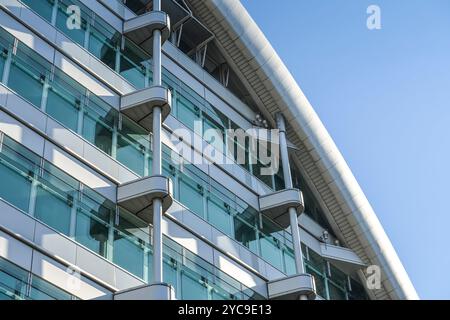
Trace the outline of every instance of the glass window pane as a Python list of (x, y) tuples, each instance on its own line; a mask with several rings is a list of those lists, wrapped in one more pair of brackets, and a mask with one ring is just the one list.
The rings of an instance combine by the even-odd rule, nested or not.
[(144, 175), (144, 167), (145, 161), (143, 152), (141, 147), (133, 143), (129, 140), (120, 135), (118, 138), (117, 153), (117, 160), (123, 164), (136, 173), (142, 176)]
[(249, 224), (239, 217), (235, 215), (234, 219), (235, 239), (255, 253), (258, 254), (257, 237), (257, 232), (254, 227), (250, 226)]
[(183, 270), (181, 277), (182, 299), (187, 300), (208, 300), (208, 292), (203, 280), (202, 281), (201, 277), (187, 270)]
[(112, 152), (112, 145), (114, 126), (117, 126), (118, 112), (101, 100), (93, 96), (90, 96), (89, 100), (86, 106), (85, 106), (83, 122), (83, 137), (92, 143), (110, 156)]
[(72, 80), (68, 78), (64, 75), (55, 76), (55, 80), (51, 84), (51, 86), (48, 91), (48, 96), (46, 108), (46, 112), (51, 116), (73, 131), (77, 133), (78, 115), (83, 92), (81, 86), (76, 88), (71, 86)]
[(183, 175), (180, 179), (180, 190), (179, 194), (180, 198), (180, 202), (194, 213), (200, 217), (205, 218), (204, 210), (203, 195), (203, 187), (199, 184), (198, 184), (187, 176)]
[(22, 2), (28, 6), (43, 18), (49, 22), (51, 21), (52, 13), (54, 4), (54, 0), (38, 0), (40, 1), (34, 0), (22, 0)]
[(4, 68), (7, 57), (7, 49), (2, 45), (1, 36), (0, 39), (0, 81), (2, 81), (3, 77)]
[[(72, 40), (82, 46), (84, 46), (87, 21), (88, 15), (83, 11), (85, 10), (79, 2), (75, 2), (66, 0), (59, 0), (58, 4), (58, 8), (56, 22), (56, 27)], [(73, 17), (72, 18), (73, 12), (67, 9), (69, 6), (74, 4), (81, 8), (81, 19), (80, 24), (81, 25), (77, 26)]]
[(274, 238), (269, 236), (265, 236), (261, 234), (260, 243), (262, 257), (271, 264), (280, 270), (283, 270), (282, 257), (281, 252), (282, 254), (282, 252), (277, 243), (278, 240), (274, 239)]
[(182, 123), (193, 131), (194, 131), (195, 127), (194, 125), (195, 121), (199, 121), (200, 119), (200, 109), (197, 107), (192, 103), (183, 97), (179, 96), (177, 100), (177, 113), (178, 111), (177, 119), (182, 122)]
[(232, 232), (231, 227), (231, 218), (229, 212), (229, 208), (227, 208), (225, 204), (222, 200), (218, 198), (213, 195), (209, 195), (208, 200), (208, 221), (214, 226), (227, 235), (231, 235)]
[(29, 208), (29, 204), (31, 191), (31, 182), (29, 178), (23, 173), (12, 167), (8, 166), (3, 158), (0, 161), (0, 181), (3, 181), (0, 184), (0, 197), (13, 205), (26, 212), (28, 212)]
[(94, 217), (89, 214), (79, 210), (77, 213), (76, 228), (76, 232), (75, 237), (76, 241), (102, 256), (106, 257), (107, 244), (108, 238), (108, 225), (98, 219)]
[(4, 300), (23, 299), (26, 294), (26, 286), (28, 275), (26, 271), (5, 259), (0, 257), (0, 300)]
[(35, 217), (58, 231), (69, 236), (70, 228), (71, 204), (70, 206), (67, 198), (63, 198), (62, 195), (50, 189), (40, 186), (37, 190), (35, 212)]
[(131, 42), (126, 40), (125, 43), (125, 47), (121, 54), (120, 65), (120, 74), (133, 85), (137, 88), (140, 89), (144, 88), (145, 84), (146, 69), (144, 66), (145, 61), (149, 60), (150, 57), (148, 56)]
[(144, 264), (144, 241), (138, 237), (139, 233), (142, 233), (138, 226), (133, 222), (124, 217), (121, 212), (118, 229), (114, 231), (113, 262), (128, 271), (141, 278), (143, 278)]
[(32, 278), (30, 294), (30, 298), (34, 300), (71, 300), (71, 295), (50, 283), (38, 277), (33, 275)]
[(307, 265), (305, 269), (307, 273), (310, 273), (314, 277), (317, 293), (320, 296), (325, 299), (329, 299), (328, 298), (326, 291), (325, 282), (325, 278), (320, 274), (313, 269), (311, 268)]
[(169, 284), (170, 284), (175, 288), (175, 292), (177, 291), (176, 289), (178, 284), (177, 279), (177, 264), (175, 260), (171, 258), (166, 257), (164, 260), (163, 267), (163, 271), (164, 281)]
[(96, 19), (94, 24), (91, 28), (89, 43), (89, 51), (93, 54), (109, 67), (114, 70), (116, 69), (116, 61), (117, 49), (120, 43), (120, 34), (110, 27), (103, 23), (100, 19)]
[(336, 285), (329, 281), (328, 280), (328, 284), (329, 296), (330, 300), (346, 300), (346, 295), (344, 290)]
[(35, 106), (39, 108), (41, 107), (41, 103), (43, 91), (43, 86), (45, 75), (41, 74), (34, 68), (24, 63), (20, 59), (16, 57), (13, 61), (11, 68), (8, 82), (8, 86), (22, 97), (27, 100)]

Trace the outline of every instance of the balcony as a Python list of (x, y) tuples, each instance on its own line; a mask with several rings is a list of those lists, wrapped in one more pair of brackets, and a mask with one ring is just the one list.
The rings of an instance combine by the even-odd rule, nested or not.
[(173, 204), (173, 188), (172, 181), (167, 177), (155, 175), (136, 180), (120, 185), (117, 189), (117, 202), (119, 205), (148, 223), (152, 223), (153, 217), (153, 203), (154, 199), (162, 199), (162, 211), (165, 212)]
[(302, 213), (304, 209), (304, 205), (303, 198), (301, 191), (297, 189), (285, 189), (259, 197), (260, 210), (264, 215), (276, 222), (284, 229), (290, 225), (290, 221), (288, 209), (292, 207), (296, 209), (298, 216)]

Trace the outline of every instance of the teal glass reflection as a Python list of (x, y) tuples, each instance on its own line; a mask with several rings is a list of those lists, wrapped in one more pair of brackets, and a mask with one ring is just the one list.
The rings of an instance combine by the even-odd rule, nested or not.
[(0, 184), (0, 197), (23, 211), (28, 212), (30, 200), (31, 188), (31, 182), (29, 178), (25, 173), (20, 171), (16, 168), (12, 167), (2, 156), (0, 159), (0, 181), (3, 181)]
[(181, 276), (181, 292), (182, 299), (187, 300), (208, 300), (208, 290), (206, 285), (202, 278), (197, 275), (189, 270), (183, 269)]
[(182, 175), (179, 180), (179, 189), (180, 187), (179, 196), (179, 201), (194, 213), (199, 216), (205, 219), (204, 207), (203, 190), (203, 186), (198, 183), (186, 175)]
[(68, 236), (70, 231), (71, 206), (67, 197), (65, 198), (56, 191), (44, 186), (39, 186), (37, 189), (35, 212), (35, 217), (46, 224), (60, 232)]
[(109, 227), (106, 223), (92, 215), (80, 209), (77, 213), (76, 223), (75, 240), (88, 248), (93, 251), (106, 258), (107, 252), (107, 248), (109, 231)]
[(54, 4), (54, 0), (21, 0), (22, 2), (28, 6), (39, 15), (43, 18), (49, 22), (51, 21)]
[(8, 86), (17, 93), (36, 107), (40, 108), (43, 94), (43, 87), (46, 76), (42, 71), (38, 69), (39, 65), (34, 64), (27, 56), (19, 56), (20, 51), (14, 58), (12, 63), (8, 82)]
[(80, 108), (81, 100), (84, 93), (81, 87), (68, 77), (57, 70), (54, 80), (51, 83), (49, 88), (46, 108), (46, 112), (55, 119), (57, 120), (70, 129), (76, 132), (78, 128), (78, 115)]
[(225, 202), (216, 196), (209, 194), (207, 203), (208, 221), (218, 229), (224, 233), (228, 235), (232, 235), (231, 219), (229, 206)]

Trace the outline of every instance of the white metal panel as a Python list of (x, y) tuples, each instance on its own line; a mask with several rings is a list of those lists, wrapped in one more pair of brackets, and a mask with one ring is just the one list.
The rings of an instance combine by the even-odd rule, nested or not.
[(113, 267), (116, 269), (114, 271), (115, 275), (115, 287), (120, 290), (128, 289), (131, 288), (146, 284), (145, 283), (145, 282), (137, 278), (131, 274), (117, 267)]
[(119, 164), (109, 156), (87, 142), (83, 142), (83, 151), (82, 155), (84, 160), (85, 160), (94, 166), (100, 169), (107, 174), (112, 177), (116, 179), (119, 177)]
[(76, 258), (76, 249), (77, 245), (72, 241), (63, 236), (54, 230), (47, 227), (37, 221), (36, 226), (34, 240), (35, 243), (55, 255), (62, 258), (70, 263), (75, 264)]
[[(42, 55), (49, 61), (52, 61), (54, 52), (53, 48), (47, 43), (41, 39), (37, 38), (35, 34), (29, 31), (25, 26), (14, 19), (4, 11), (0, 9), (0, 26), (1, 26), (21, 41)], [(44, 32), (46, 37), (49, 37), (49, 41), (50, 40), (54, 39), (54, 35), (48, 28), (50, 25), (46, 22), (40, 18), (35, 15), (34, 13), (30, 13), (30, 15), (34, 15), (33, 19), (30, 18), (27, 22), (29, 24), (34, 23), (39, 31)], [(15, 5), (19, 7), (23, 6), (20, 2), (16, 0), (11, 2), (11, 5)], [(11, 13), (15, 14), (17, 13), (15, 10)], [(16, 15), (17, 19), (21, 16)]]
[(200, 239), (195, 236), (191, 233), (174, 222), (170, 220), (163, 216), (162, 230), (164, 234), (165, 234), (178, 243), (210, 263), (213, 263), (213, 248)]
[(226, 253), (231, 255), (235, 257), (236, 258), (240, 258), (240, 244), (239, 244), (228, 235), (226, 235), (215, 228), (213, 226), (212, 231), (212, 241), (215, 245)]
[(0, 113), (0, 130), (15, 140), (36, 153), (41, 156), (43, 155), (44, 145), (44, 138), (33, 131), (24, 125), (2, 111)]
[(32, 249), (26, 245), (7, 234), (1, 231), (0, 232), (0, 256), (14, 263), (27, 270), (31, 270), (32, 256)]
[(237, 279), (243, 284), (248, 287), (258, 292), (264, 296), (266, 293), (261, 285), (265, 286), (266, 282), (251, 272), (245, 269), (234, 261), (229, 258), (222, 253), (214, 249), (214, 265), (222, 271), (227, 274), (231, 276), (232, 278)]
[(33, 241), (34, 237), (35, 224), (36, 224), (35, 220), (26, 214), (22, 211), (14, 207), (0, 198), (0, 225), (28, 240)]
[(77, 246), (76, 251), (76, 265), (81, 269), (114, 287), (115, 281), (115, 267), (109, 262), (90, 251), (80, 246)]

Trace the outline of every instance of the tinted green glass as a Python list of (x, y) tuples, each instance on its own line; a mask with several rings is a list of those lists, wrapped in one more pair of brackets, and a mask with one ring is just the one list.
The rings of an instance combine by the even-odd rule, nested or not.
[(317, 293), (320, 296), (325, 299), (328, 299), (328, 294), (327, 296), (325, 281), (326, 281), (324, 276), (317, 272), (313, 269), (306, 265), (306, 269), (305, 267), (306, 272), (312, 275), (313, 275), (315, 282)]
[(66, 235), (69, 235), (70, 227), (70, 221), (71, 207), (68, 202), (67, 198), (63, 198), (62, 195), (50, 189), (45, 189), (42, 187), (38, 187), (37, 192), (36, 198), (35, 213), (35, 217), (58, 231)]
[[(0, 166), (0, 180), (3, 183), (0, 183), (0, 197), (13, 205), (26, 212), (28, 212), (29, 208), (29, 204), (31, 191), (31, 182), (29, 178), (23, 173), (12, 168), (5, 163), (3, 159), (1, 159)], [(20, 192), (16, 191), (20, 190)]]
[(144, 255), (144, 244), (142, 240), (137, 237), (134, 233), (137, 230), (136, 225), (127, 219), (121, 216), (118, 228), (114, 233), (113, 258), (113, 262), (139, 277), (143, 279)]
[(120, 74), (138, 89), (144, 88), (145, 84), (146, 71), (144, 66), (144, 62), (150, 58), (140, 50), (136, 48), (134, 44), (129, 41), (125, 41), (125, 47), (121, 54), (120, 63)]
[(208, 300), (208, 291), (203, 280), (197, 275), (187, 270), (183, 270), (181, 277), (181, 292), (182, 299), (187, 300)]
[(110, 156), (112, 152), (113, 134), (114, 128), (117, 124), (118, 113), (98, 98), (91, 96), (86, 106), (85, 107), (83, 121), (83, 129), (82, 136), (85, 138)]
[(64, 291), (50, 283), (38, 277), (33, 275), (32, 277), (30, 293), (29, 297), (33, 300), (71, 300), (72, 296), (68, 293)]
[(227, 208), (225, 203), (218, 198), (212, 195), (209, 195), (207, 204), (208, 212), (208, 221), (217, 228), (224, 233), (228, 235), (232, 235), (231, 222), (231, 216), (230, 218), (229, 208)]
[[(193, 104), (193, 103), (186, 99), (180, 96), (177, 100), (177, 113), (178, 111), (177, 117), (183, 124), (193, 131), (195, 131), (195, 121), (200, 121), (200, 109)], [(198, 133), (201, 134), (201, 132)]]
[(82, 244), (93, 251), (106, 258), (108, 235), (109, 226), (99, 219), (95, 217), (80, 210), (77, 214), (76, 227), (75, 239)]
[(51, 116), (73, 131), (77, 132), (78, 116), (82, 92), (78, 92), (69, 86), (66, 82), (64, 82), (58, 77), (52, 84), (48, 92), (48, 96), (46, 108), (46, 112)]
[(28, 273), (24, 270), (13, 264), (3, 258), (0, 258), (0, 300), (8, 300), (21, 299), (25, 298), (26, 292), (26, 284), (28, 276)]
[(92, 143), (100, 149), (109, 155), (111, 155), (112, 151), (112, 143), (113, 131), (108, 127), (97, 121), (92, 116), (89, 112), (85, 112), (83, 120), (83, 131), (82, 133), (83, 137)]
[[(83, 11), (85, 10), (81, 4), (82, 3), (72, 1), (64, 0), (59, 0), (56, 21), (56, 27), (72, 40), (82, 46), (84, 46), (86, 29), (87, 24), (86, 20), (89, 16)], [(69, 6), (74, 4), (81, 8), (80, 15), (81, 13), (81, 20), (78, 26), (77, 24), (78, 22), (73, 18), (77, 16), (70, 10)]]
[(329, 281), (328, 280), (328, 284), (329, 298), (331, 300), (346, 300), (346, 297), (345, 290), (341, 288), (333, 283)]
[(258, 254), (257, 236), (257, 232), (254, 227), (251, 226), (246, 222), (242, 220), (238, 217), (234, 217), (234, 227), (235, 231), (234, 238), (239, 242), (248, 248), (253, 252)]
[(54, 1), (52, 0), (22, 0), (22, 2), (28, 6), (43, 18), (49, 22), (51, 21), (53, 8), (54, 6)]
[(90, 36), (89, 41), (89, 46), (88, 50), (98, 58), (109, 67), (114, 70), (116, 69), (116, 57), (118, 53), (117, 50), (120, 44), (120, 34), (110, 27), (105, 26), (100, 19), (96, 19), (95, 24), (91, 28)]
[(10, 74), (8, 82), (8, 86), (15, 91), (21, 96), (40, 109), (42, 99), (44, 78), (45, 76), (39, 73), (34, 69), (24, 64), (19, 59), (14, 59), (11, 67)]
[[(7, 53), (2, 51), (1, 53), (0, 51), (0, 81), (2, 81), (3, 77), (4, 68), (7, 56)], [(1, 44), (0, 46), (0, 50), (5, 50), (7, 49), (2, 48)]]
[(116, 159), (123, 164), (136, 173), (142, 176), (144, 175), (144, 160), (145, 162), (144, 154), (139, 146), (127, 139), (122, 136), (118, 136), (117, 153)]
[(297, 273), (296, 268), (295, 259), (293, 253), (288, 252), (287, 250), (283, 250), (283, 254), (285, 266), (285, 270), (286, 274), (291, 275), (293, 275)]
[(203, 187), (192, 179), (184, 175), (179, 179), (179, 185), (180, 189), (179, 196), (180, 197), (179, 201), (194, 213), (205, 219), (204, 207), (203, 192)]
[(260, 242), (261, 254), (263, 258), (275, 267), (279, 269), (279, 270), (283, 270), (282, 253), (277, 243), (277, 240), (272, 237), (268, 236), (264, 236), (262, 235), (260, 239)]

